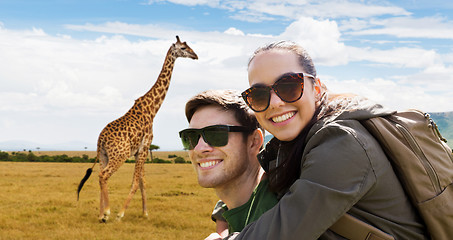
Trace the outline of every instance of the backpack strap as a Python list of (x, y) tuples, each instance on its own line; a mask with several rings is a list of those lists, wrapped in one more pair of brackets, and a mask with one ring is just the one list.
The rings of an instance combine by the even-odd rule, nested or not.
[(337, 222), (332, 225), (329, 229), (339, 235), (348, 239), (355, 240), (394, 240), (394, 237), (382, 231), (377, 228), (358, 219), (354, 217), (347, 213), (345, 213)]

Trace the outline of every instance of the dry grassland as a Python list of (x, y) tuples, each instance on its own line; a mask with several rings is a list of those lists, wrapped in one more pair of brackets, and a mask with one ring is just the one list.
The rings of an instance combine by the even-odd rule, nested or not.
[(141, 193), (137, 191), (122, 221), (117, 223), (114, 219), (129, 191), (133, 172), (134, 164), (125, 164), (109, 179), (109, 188), (112, 213), (111, 221), (105, 224), (98, 222), (99, 200), (99, 189), (97, 175), (100, 166), (97, 165), (91, 177), (85, 185), (81, 193), (79, 202), (76, 201), (76, 189), (90, 163), (22, 163), (0, 162), (0, 239), (4, 240), (11, 239), (203, 239), (216, 229), (210, 218), (210, 213), (217, 199), (212, 189), (204, 189), (198, 185), (195, 174), (190, 164), (145, 164), (149, 218), (142, 217), (141, 200)]
[[(89, 158), (93, 158), (96, 157), (96, 151), (33, 151), (34, 154), (38, 156), (45, 155), (51, 156), (62, 155), (64, 154), (70, 157), (81, 157), (84, 155), (88, 155)], [(189, 160), (188, 153), (187, 151), (153, 151), (152, 154), (154, 158), (160, 158), (166, 160), (170, 160), (169, 155), (175, 155), (180, 156), (187, 160), (188, 161)]]

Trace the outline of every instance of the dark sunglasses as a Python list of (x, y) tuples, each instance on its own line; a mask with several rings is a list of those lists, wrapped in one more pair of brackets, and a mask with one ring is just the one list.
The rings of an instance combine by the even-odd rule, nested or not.
[(303, 73), (286, 73), (277, 79), (277, 80), (272, 86), (268, 86), (260, 85), (253, 86), (246, 90), (241, 94), (243, 98), (247, 104), (252, 110), (256, 112), (260, 112), (264, 111), (269, 107), (271, 95), (271, 90), (273, 90), (279, 98), (285, 102), (290, 103), (294, 102), (298, 100), (302, 97), (304, 88), (304, 77), (307, 77), (315, 79), (315, 77), (309, 74)]
[(179, 134), (183, 144), (184, 148), (189, 150), (193, 150), (198, 143), (201, 135), (203, 139), (207, 144), (213, 147), (219, 147), (224, 146), (228, 144), (228, 132), (251, 132), (255, 130), (251, 128), (242, 126), (215, 125), (211, 125), (213, 126), (208, 126), (200, 129), (190, 128), (180, 131)]

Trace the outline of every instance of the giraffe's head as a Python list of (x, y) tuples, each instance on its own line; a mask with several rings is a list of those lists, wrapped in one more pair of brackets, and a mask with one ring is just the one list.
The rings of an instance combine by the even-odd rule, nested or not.
[(196, 53), (188, 46), (186, 42), (181, 42), (178, 36), (176, 36), (177, 42), (172, 45), (173, 49), (173, 53), (176, 58), (180, 57), (184, 57), (194, 59), (198, 59), (198, 57)]

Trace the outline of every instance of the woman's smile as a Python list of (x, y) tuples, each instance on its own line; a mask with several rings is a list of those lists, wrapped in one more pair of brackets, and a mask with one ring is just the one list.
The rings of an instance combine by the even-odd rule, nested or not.
[(275, 123), (280, 123), (284, 122), (293, 117), (296, 113), (296, 111), (291, 111), (293, 112), (289, 112), (270, 118), (271, 121)]

